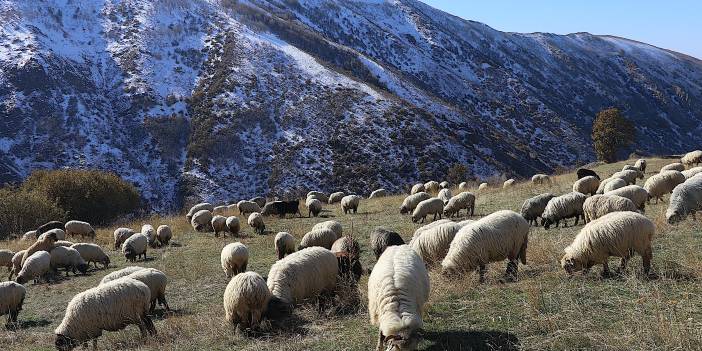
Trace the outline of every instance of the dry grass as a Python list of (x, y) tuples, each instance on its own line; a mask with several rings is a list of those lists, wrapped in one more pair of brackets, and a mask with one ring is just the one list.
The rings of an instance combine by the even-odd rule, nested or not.
[[(495, 349), (558, 350), (587, 349), (610, 350), (675, 350), (702, 349), (702, 288), (699, 283), (702, 270), (700, 222), (687, 221), (675, 228), (666, 224), (663, 215), (666, 204), (648, 205), (647, 214), (657, 224), (658, 234), (655, 240), (653, 267), (660, 277), (654, 280), (646, 280), (641, 273), (641, 259), (632, 260), (628, 273), (621, 277), (602, 280), (596, 272), (568, 279), (557, 264), (563, 250), (582, 226), (552, 229), (533, 228), (530, 237), (527, 266), (520, 266), (520, 281), (503, 285), (498, 281), (505, 268), (504, 263), (490, 265), (487, 284), (479, 285), (475, 274), (456, 281), (448, 281), (435, 271), (431, 273), (432, 293), (425, 319), (424, 340), (420, 346), (421, 350), (491, 350)], [(117, 333), (105, 333), (98, 343), (100, 349), (162, 349), (323, 350), (327, 349), (366, 350), (374, 346), (377, 330), (369, 325), (365, 305), (367, 276), (360, 283), (361, 311), (350, 315), (321, 315), (311, 306), (301, 306), (290, 321), (262, 336), (250, 337), (238, 334), (223, 322), (221, 300), (227, 281), (219, 265), (219, 251), (231, 238), (214, 238), (212, 234), (194, 233), (183, 218), (154, 218), (148, 220), (152, 225), (168, 224), (173, 228), (175, 245), (167, 248), (149, 251), (150, 260), (138, 264), (163, 270), (170, 278), (167, 296), (174, 313), (164, 315), (158, 308), (155, 318), (159, 336), (145, 341), (137, 339), (138, 331), (134, 326)], [(92, 271), (89, 276), (71, 277), (57, 284), (29, 285), (26, 303), (20, 317), (22, 328), (15, 332), (0, 331), (0, 346), (5, 350), (51, 349), (53, 344), (52, 330), (60, 323), (66, 305), (73, 295), (98, 283), (105, 273), (128, 266), (119, 253), (110, 250), (113, 263), (107, 271)], [(407, 241), (418, 226), (397, 212), (402, 196), (362, 201), (358, 215), (342, 215), (337, 206), (329, 206), (323, 214), (343, 223), (345, 233), (353, 232), (366, 249), (361, 255), (365, 267), (371, 267), (375, 260), (367, 247), (369, 231), (381, 225), (396, 229)], [(300, 238), (312, 225), (327, 218), (302, 218), (288, 219), (266, 218), (269, 234), (262, 236), (254, 235), (248, 227), (244, 231), (250, 237), (242, 239), (251, 252), (249, 268), (265, 276), (274, 260), (273, 233), (285, 230)], [(525, 198), (546, 191), (561, 193), (569, 191), (575, 174), (555, 176), (553, 186), (536, 187), (524, 182), (509, 190), (491, 189), (477, 193), (477, 215), (482, 216), (500, 209), (518, 210)], [(111, 248), (113, 227), (99, 230), (97, 241), (106, 248)], [(596, 167), (599, 174), (606, 176), (620, 169), (623, 163)], [(670, 160), (650, 160), (649, 173), (667, 164)], [(27, 244), (5, 241), (1, 246), (16, 250)], [(128, 225), (139, 230), (142, 221)]]

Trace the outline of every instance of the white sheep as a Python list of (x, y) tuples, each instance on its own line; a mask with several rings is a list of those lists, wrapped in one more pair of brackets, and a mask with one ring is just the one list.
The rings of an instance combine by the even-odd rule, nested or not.
[(263, 218), (260, 213), (256, 212), (250, 214), (247, 221), (248, 225), (254, 229), (254, 232), (262, 235), (265, 231), (265, 224)]
[(126, 276), (118, 279), (133, 279), (143, 283), (150, 289), (150, 307), (149, 311), (152, 312), (155, 310), (156, 303), (164, 307), (166, 311), (170, 310), (165, 297), (165, 292), (168, 281), (167, 276), (162, 271), (151, 268), (145, 268), (143, 269), (137, 270)]
[(38, 235), (36, 230), (31, 230), (33, 231), (28, 231), (21, 236), (20, 241), (33, 241), (37, 239)]
[(655, 233), (655, 225), (643, 215), (633, 212), (612, 212), (589, 223), (582, 229), (571, 244), (565, 249), (565, 253), (561, 261), (561, 265), (568, 274), (582, 270), (586, 272), (595, 264), (603, 264), (603, 276), (609, 275), (608, 260), (609, 256), (622, 257), (621, 266), (622, 272), (626, 267), (626, 263), (633, 253), (637, 253), (642, 256), (644, 272), (649, 273), (652, 254), (651, 241)]
[(304, 235), (300, 242), (299, 248), (300, 250), (309, 247), (317, 246), (327, 248), (325, 249), (330, 249), (334, 242), (338, 239), (336, 233), (330, 229), (324, 229), (314, 230), (309, 232)]
[(307, 198), (309, 198), (313, 196), (321, 201), (321, 202), (326, 203), (328, 202), (329, 198), (329, 196), (325, 193), (318, 191), (311, 191), (307, 193)]
[(361, 198), (360, 196), (356, 195), (348, 195), (341, 199), (341, 205), (342, 211), (346, 214), (352, 211), (353, 211), (354, 215), (357, 211)]
[(78, 243), (71, 245), (71, 249), (72, 248), (78, 251), (81, 256), (89, 265), (92, 261), (97, 269), (97, 263), (101, 263), (105, 269), (109, 266), (110, 262), (110, 258), (103, 250), (99, 245), (91, 243)]
[(59, 246), (70, 247), (75, 244), (74, 243), (70, 241), (63, 240), (59, 240), (54, 243), (54, 246)]
[(8, 280), (11, 280), (13, 276), (19, 273), (22, 267), (22, 260), (26, 251), (27, 250), (22, 250), (15, 253), (12, 258), (12, 268), (8, 277)]
[(645, 173), (647, 165), (647, 161), (644, 159), (638, 159), (635, 164), (634, 167), (636, 168), (643, 173)]
[(469, 187), (467, 182), (461, 182), (460, 184), (459, 182), (458, 189), (460, 191), (465, 191), (469, 190)]
[(424, 188), (426, 189), (426, 192), (432, 193), (436, 193), (438, 192), (440, 188), (440, 184), (438, 182), (434, 181), (430, 181), (424, 184)]
[(512, 178), (507, 180), (503, 183), (503, 189), (509, 188), (514, 186), (516, 182), (516, 180)]
[[(440, 219), (442, 220), (435, 221), (433, 222), (420, 227), (415, 230), (411, 239), (411, 242), (415, 240), (418, 237), (425, 231), (426, 231), (431, 228), (447, 223), (455, 223), (450, 219)], [(398, 244), (396, 245), (400, 245), (404, 244), (404, 240), (402, 244)], [(378, 228), (382, 228), (384, 227), (380, 227)]]
[(562, 219), (564, 222), (564, 227), (567, 227), (567, 219), (575, 217), (575, 221), (574, 225), (578, 225), (580, 217), (583, 217), (583, 211), (582, 207), (587, 196), (578, 192), (572, 192), (554, 198), (549, 201), (542, 215), (542, 224), (546, 230), (547, 229), (554, 224), (558, 227)]
[(144, 224), (141, 229), (141, 233), (145, 235), (147, 237), (148, 243), (151, 247), (155, 247), (159, 245), (158, 240), (155, 228), (150, 224)]
[(522, 264), (526, 264), (526, 258), (529, 229), (529, 225), (523, 217), (515, 212), (507, 210), (503, 210), (491, 214), (465, 226), (460, 229), (451, 243), (447, 254), (442, 263), (442, 273), (449, 275), (459, 274), (479, 268), (480, 283), (485, 281), (486, 264), (508, 259), (506, 274), (507, 279), (511, 280), (516, 279), (518, 268), (518, 261), (521, 260)]
[(444, 215), (450, 218), (456, 215), (460, 216), (460, 211), (465, 208), (468, 216), (473, 216), (475, 207), (475, 195), (469, 192), (463, 192), (450, 198), (446, 205), (444, 207)]
[(255, 213), (259, 213), (261, 212), (261, 208), (257, 203), (250, 201), (242, 200), (237, 203), (237, 207), (241, 215), (244, 216), (248, 214)]
[(530, 225), (534, 222), (534, 225), (538, 226), (537, 218), (541, 217), (549, 201), (556, 196), (551, 193), (542, 193), (544, 194), (537, 195), (524, 201), (520, 211), (522, 216), (527, 220)]
[(412, 186), (410, 193), (410, 195), (411, 195), (422, 192), (426, 192), (426, 190), (423, 183), (422, 185), (420, 182), (420, 184), (416, 184)]
[(64, 230), (60, 229), (51, 229), (41, 234), (37, 239), (38, 240), (44, 240), (44, 238), (51, 234), (54, 234), (57, 240), (65, 240), (66, 238), (66, 234)]
[(146, 337), (147, 333), (154, 335), (156, 331), (152, 321), (148, 315), (151, 295), (149, 287), (142, 282), (132, 279), (120, 279), (90, 289), (75, 295), (68, 304), (65, 315), (61, 323), (54, 331), (56, 335), (55, 346), (60, 350), (70, 350), (90, 340), (94, 340), (94, 349), (97, 338), (102, 335), (102, 331), (118, 331), (131, 324), (138, 324), (142, 337)]
[(219, 237), (219, 233), (224, 233), (224, 236), (226, 236), (226, 231), (227, 233), (228, 229), (226, 225), (226, 217), (219, 215), (214, 215), (211, 220), (210, 223), (213, 229), (215, 236), (215, 237)]
[(55, 232), (50, 231), (43, 234), (30, 246), (26, 249), (24, 255), (22, 259), (22, 266), (24, 263), (30, 256), (36, 252), (43, 251), (50, 252), (54, 247), (54, 245), (57, 240), (57, 237)]
[(536, 175), (532, 176), (531, 180), (534, 185), (549, 185), (551, 184), (551, 180), (549, 176), (545, 174), (534, 174)]
[(689, 167), (702, 163), (702, 151), (700, 150), (694, 150), (696, 151), (689, 152), (682, 157), (681, 159), (681, 163)]
[(239, 218), (235, 216), (231, 216), (226, 218), (225, 224), (227, 229), (232, 236), (238, 236), (241, 227)]
[(441, 189), (445, 189), (450, 188), (450, 183), (447, 181), (443, 181), (439, 184)]
[(605, 179), (600, 181), (600, 184), (597, 189), (596, 194), (603, 194), (604, 192), (604, 188), (607, 184), (615, 179), (621, 179), (619, 178), (607, 178)]
[(430, 285), (428, 273), (420, 257), (407, 245), (390, 247), (381, 257), (370, 274), (368, 285), (368, 307), (371, 324), (379, 327), (378, 350), (415, 350), (420, 340), (418, 332), (423, 326), (422, 316), (430, 291)]
[(603, 190), (602, 194), (627, 186), (627, 182), (623, 179), (619, 178), (607, 178), (612, 181), (607, 182), (603, 188)]
[(237, 242), (226, 245), (222, 250), (220, 256), (221, 266), (227, 278), (231, 278), (233, 276), (246, 271), (249, 257), (249, 252), (247, 247), (243, 243)]
[(446, 188), (440, 190), (437, 196), (437, 198), (441, 199), (446, 205), (448, 202), (452, 197), (452, 193), (450, 189)]
[(282, 304), (288, 310), (294, 305), (302, 302), (307, 299), (319, 296), (320, 294), (334, 292), (339, 271), (337, 258), (330, 250), (320, 247), (310, 247), (293, 253), (274, 263), (270, 269), (267, 280), (267, 286), (277, 304)]
[(12, 259), (15, 253), (10, 250), (6, 249), (0, 249), (0, 267), (4, 266), (7, 267), (8, 273), (12, 268)]
[(689, 179), (696, 175), (700, 173), (702, 173), (702, 167), (696, 167), (680, 172), (686, 177), (684, 178)]
[(223, 304), (225, 312), (225, 319), (230, 323), (245, 328), (250, 328), (255, 329), (260, 323), (267, 310), (268, 304), (272, 296), (266, 284), (266, 282), (258, 273), (252, 272), (245, 272), (239, 274), (229, 281), (225, 290), (223, 298)]
[(340, 202), (341, 200), (345, 195), (345, 193), (343, 192), (336, 192), (329, 195), (328, 204), (334, 204)]
[(661, 168), (659, 172), (663, 172), (673, 170), (678, 171), (682, 172), (681, 171), (685, 170), (685, 166), (681, 163), (679, 162), (675, 162), (677, 163), (672, 163), (664, 166)]
[(637, 170), (634, 170), (630, 169), (628, 170), (620, 171), (615, 173), (610, 177), (613, 178), (620, 178), (624, 180), (629, 184), (635, 184), (637, 178), (639, 179), (643, 179), (643, 173)]
[(38, 283), (40, 278), (48, 274), (51, 269), (51, 255), (45, 251), (37, 251), (27, 258), (22, 264), (21, 269), (17, 275), (16, 280), (19, 284), (26, 284), (29, 280), (34, 279), (35, 284)]
[(295, 252), (295, 239), (290, 233), (284, 232), (278, 232), (274, 240), (275, 249), (277, 258), (280, 259), (284, 258), (287, 255)]
[(24, 286), (12, 281), (9, 281), (0, 283), (0, 316), (8, 315), (6, 326), (9, 329), (17, 325), (18, 314), (22, 309), (26, 294), (26, 290)]
[(126, 239), (135, 234), (135, 231), (131, 229), (127, 228), (117, 228), (114, 232), (114, 249), (117, 250), (119, 249)]
[(640, 211), (644, 211), (645, 209), (646, 201), (648, 200), (649, 196), (648, 192), (642, 187), (637, 185), (630, 185), (605, 193), (607, 195), (616, 195), (628, 198), (635, 204)]
[(305, 203), (305, 205), (308, 209), (308, 217), (313, 217), (311, 216), (317, 217), (321, 212), (323, 208), (323, 204), (320, 200), (308, 198)]
[(188, 222), (190, 222), (194, 214), (202, 210), (206, 210), (210, 212), (214, 212), (214, 207), (211, 203), (203, 202), (205, 203), (201, 203), (197, 204), (190, 208), (190, 209), (186, 215), (186, 218)]
[(438, 262), (441, 262), (448, 252), (450, 245), (457, 232), (466, 225), (474, 221), (467, 220), (458, 223), (452, 222), (445, 223), (423, 230), (417, 237), (412, 239), (410, 245), (415, 252), (419, 255), (428, 266), (431, 266)]
[(421, 201), (414, 210), (412, 214), (412, 222), (417, 223), (421, 218), (421, 223), (424, 223), (427, 215), (433, 214), (434, 216), (433, 220), (436, 220), (437, 216), (441, 219), (443, 212), (444, 207), (444, 203), (441, 199), (437, 198), (432, 198), (427, 200)]
[(143, 257), (145, 261), (148, 243), (147, 237), (144, 234), (138, 233), (133, 235), (126, 239), (122, 246), (122, 252), (128, 261), (135, 262), (139, 258)]
[(599, 187), (600, 180), (593, 176), (587, 176), (577, 180), (573, 185), (572, 192), (579, 192), (585, 194), (594, 195)]
[(192, 227), (195, 231), (202, 232), (208, 232), (212, 230), (211, 221), (213, 217), (212, 212), (205, 210), (200, 210), (193, 215), (190, 221)]
[(483, 190), (488, 188), (489, 186), (489, 184), (485, 182), (484, 182), (479, 185), (478, 190)]
[(411, 213), (421, 201), (433, 198), (428, 193), (424, 192), (419, 192), (408, 196), (404, 199), (402, 204), (400, 208), (400, 213), (402, 214)]
[(212, 214), (217, 214), (222, 215), (226, 213), (228, 209), (228, 206), (224, 205), (220, 205), (222, 206), (217, 206), (213, 208), (212, 212), (214, 213)]
[(337, 239), (343, 236), (343, 228), (340, 222), (332, 220), (328, 220), (330, 221), (321, 222), (316, 224), (312, 227), (311, 231), (314, 231), (324, 229), (329, 229), (333, 231), (336, 235)]
[(646, 180), (643, 188), (648, 192), (649, 196), (648, 202), (650, 203), (650, 199), (656, 198), (656, 204), (659, 200), (663, 201), (663, 197), (665, 194), (672, 193), (673, 189), (678, 185), (685, 182), (686, 178), (681, 172), (673, 170), (665, 171), (655, 174)]
[(115, 271), (104, 276), (100, 283), (101, 285), (129, 275), (140, 270), (146, 269), (146, 268), (138, 266), (131, 266)]
[(601, 217), (611, 212), (624, 211), (628, 211), (637, 212), (637, 207), (630, 199), (615, 195), (596, 195), (586, 199), (583, 205), (583, 211), (586, 223)]
[(70, 247), (56, 246), (50, 252), (50, 265), (53, 270), (56, 271), (60, 268), (64, 268), (67, 277), (69, 270), (76, 274), (76, 269), (83, 274), (85, 274), (89, 267), (88, 263), (83, 259), (81, 255), (76, 249)]
[(679, 185), (674, 189), (669, 201), (669, 205), (666, 211), (666, 218), (669, 224), (673, 224), (677, 223), (687, 218), (688, 215), (692, 215), (694, 220), (696, 211), (702, 210), (702, 175), (698, 174)]
[(92, 226), (88, 223), (82, 221), (72, 220), (65, 223), (65, 234), (72, 236), (79, 235), (83, 237), (95, 238), (95, 231)]
[(370, 194), (369, 199), (378, 198), (387, 196), (387, 192), (386, 190), (381, 188), (374, 191)]
[(156, 234), (157, 232), (157, 236), (158, 242), (162, 245), (168, 245), (172, 237), (172, 232), (171, 228), (167, 225), (160, 225), (157, 229)]

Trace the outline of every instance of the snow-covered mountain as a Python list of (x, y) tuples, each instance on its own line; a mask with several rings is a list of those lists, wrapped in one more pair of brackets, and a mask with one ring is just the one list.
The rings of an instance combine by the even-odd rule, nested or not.
[(397, 191), (412, 181), (444, 178), (448, 168), (457, 163), (467, 165), (473, 177), (500, 175), (525, 176), (594, 160), (589, 138), (593, 116), (604, 107), (617, 106), (638, 125), (637, 151), (653, 153), (678, 153), (702, 145), (702, 62), (692, 57), (621, 38), (580, 33), (568, 35), (503, 33), (480, 23), (463, 20), (412, 0), (0, 0), (0, 182), (19, 181), (36, 168), (89, 167), (112, 170), (135, 183), (155, 209), (177, 209), (184, 197), (199, 196), (212, 201), (227, 201), (261, 194), (280, 195), (312, 189), (364, 192), (379, 187)]

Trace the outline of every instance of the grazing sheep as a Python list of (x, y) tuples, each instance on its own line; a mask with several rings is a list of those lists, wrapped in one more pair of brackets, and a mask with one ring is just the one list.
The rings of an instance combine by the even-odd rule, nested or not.
[(228, 211), (231, 213), (236, 212), (234, 211), (238, 211), (238, 207), (237, 204), (231, 204), (227, 206)]
[(0, 316), (7, 314), (8, 316), (6, 326), (9, 329), (17, 325), (18, 314), (22, 309), (26, 294), (26, 290), (24, 286), (12, 281), (8, 281), (0, 283)]
[(452, 196), (451, 190), (449, 189), (441, 189), (438, 194), (437, 197), (437, 198), (441, 199), (444, 203), (446, 205), (451, 198)]
[(434, 181), (430, 181), (424, 184), (424, 188), (426, 189), (426, 192), (433, 193), (437, 193), (440, 189), (440, 185), (438, 182)]
[(144, 234), (138, 233), (127, 238), (122, 246), (122, 252), (127, 260), (131, 262), (135, 262), (139, 258), (143, 257), (145, 261), (148, 243), (147, 237)]
[(249, 252), (246, 246), (238, 241), (227, 245), (222, 250), (220, 256), (221, 266), (227, 278), (231, 278), (233, 276), (246, 271), (249, 257)]
[(633, 212), (612, 212), (587, 224), (579, 233), (571, 244), (566, 249), (560, 264), (569, 275), (576, 271), (588, 271), (594, 264), (603, 264), (602, 276), (609, 276), (608, 257), (613, 256), (622, 258), (620, 267), (622, 271), (626, 268), (627, 261), (635, 252), (643, 257), (644, 272), (649, 274), (652, 255), (651, 241), (655, 232), (655, 225), (643, 215)]
[(636, 168), (643, 173), (645, 173), (647, 164), (647, 161), (644, 159), (638, 159), (635, 164), (634, 167)]
[(313, 196), (320, 200), (321, 202), (326, 203), (329, 201), (329, 196), (325, 193), (317, 191), (309, 191), (306, 197), (308, 198), (312, 196)]
[(220, 206), (217, 206), (213, 208), (213, 214), (217, 214), (222, 215), (226, 213), (228, 209), (228, 206), (224, 205)]
[(616, 195), (628, 198), (636, 205), (639, 210), (643, 212), (645, 209), (646, 202), (649, 197), (648, 192), (644, 188), (637, 185), (630, 185), (605, 193), (605, 195)]
[(88, 263), (83, 259), (81, 255), (76, 249), (68, 247), (56, 246), (50, 252), (50, 263), (51, 269), (57, 272), (59, 268), (64, 268), (67, 277), (70, 269), (75, 276), (77, 270), (82, 274), (86, 273), (89, 267)]
[(115, 271), (104, 276), (100, 283), (100, 285), (113, 281), (120, 278), (128, 276), (131, 274), (140, 270), (146, 269), (146, 268), (138, 266), (130, 266), (117, 271)]
[(443, 181), (439, 184), (441, 189), (446, 189), (450, 188), (450, 183), (447, 181)]
[(53, 229), (44, 233), (40, 237), (36, 242), (26, 249), (23, 257), (21, 261), (21, 265), (23, 266), (26, 260), (32, 255), (37, 252), (41, 251), (50, 252), (54, 247), (55, 242), (58, 241), (56, 233), (57, 230)]
[(172, 237), (172, 233), (171, 228), (167, 225), (160, 225), (157, 229), (157, 236), (158, 242), (162, 245), (168, 245)]
[(458, 223), (452, 222), (442, 224), (422, 231), (419, 236), (413, 238), (410, 244), (412, 248), (423, 260), (427, 266), (433, 266), (436, 262), (441, 262), (448, 252), (450, 245), (457, 232), (466, 225), (474, 221), (467, 220)]
[(59, 240), (54, 243), (54, 246), (59, 246), (70, 247), (75, 244), (74, 243), (70, 241), (63, 240)]
[(502, 210), (489, 215), (467, 225), (460, 229), (451, 243), (448, 252), (442, 262), (442, 273), (448, 275), (460, 274), (479, 268), (480, 283), (485, 281), (486, 264), (507, 259), (509, 260), (506, 271), (506, 279), (511, 280), (516, 279), (518, 268), (518, 261), (521, 260), (522, 264), (526, 264), (526, 257), (529, 229), (529, 225), (523, 217), (515, 212), (507, 210)]
[(426, 190), (424, 186), (424, 184), (416, 184), (411, 188), (410, 195), (413, 195), (422, 192), (426, 192)]
[(561, 220), (564, 220), (564, 227), (567, 227), (567, 219), (575, 217), (575, 225), (578, 224), (580, 217), (583, 217), (583, 204), (587, 196), (578, 192), (572, 192), (554, 198), (549, 201), (542, 215), (542, 224), (546, 230), (547, 229), (554, 224), (558, 227)]
[(475, 195), (469, 192), (462, 192), (455, 196), (451, 197), (447, 204), (444, 207), (444, 215), (450, 218), (456, 215), (460, 216), (460, 211), (465, 208), (468, 216), (473, 216), (475, 207)]
[(603, 190), (602, 194), (627, 186), (627, 182), (623, 179), (619, 178), (608, 178), (609, 182), (606, 183), (602, 190)]
[(191, 222), (192, 217), (198, 212), (202, 210), (206, 210), (210, 212), (214, 212), (214, 207), (212, 204), (208, 203), (204, 202), (206, 203), (201, 203), (197, 204), (192, 207), (191, 208), (186, 215), (187, 222)]
[(66, 235), (64, 230), (60, 229), (52, 229), (40, 235), (37, 239), (38, 240), (43, 240), (49, 235), (53, 233), (56, 237), (58, 241), (62, 241), (66, 239)]
[(551, 184), (551, 180), (549, 176), (545, 174), (534, 174), (536, 175), (532, 176), (531, 180), (534, 185), (549, 185)]
[(276, 236), (274, 242), (277, 259), (281, 259), (287, 255), (295, 252), (295, 239), (290, 233), (284, 232), (279, 232)]
[(489, 186), (489, 184), (485, 182), (484, 182), (479, 185), (478, 190), (483, 190), (488, 188)]
[(91, 243), (76, 243), (70, 247), (78, 251), (80, 255), (88, 264), (92, 262), (97, 269), (97, 263), (102, 263), (104, 270), (109, 266), (110, 262), (110, 258), (103, 250), (99, 245)]
[(20, 239), (20, 241), (35, 241), (38, 237), (36, 229), (31, 231), (27, 231), (25, 234), (24, 233)]
[(135, 234), (134, 230), (127, 228), (119, 228), (114, 231), (114, 249), (117, 250), (119, 249), (126, 239)]
[[(265, 216), (279, 215), (280, 218), (284, 218), (288, 214), (298, 214), (301, 218), (302, 215), (299, 209), (299, 200), (293, 200), (291, 201), (273, 201), (266, 204), (264, 206), (260, 213)], [(318, 199), (312, 196), (307, 198), (307, 201)]]
[(659, 200), (663, 201), (663, 197), (665, 194), (672, 193), (673, 189), (678, 185), (685, 182), (686, 178), (681, 172), (672, 170), (670, 171), (665, 171), (655, 174), (645, 181), (644, 188), (649, 194), (648, 202), (650, 203), (650, 199), (656, 198), (656, 204)]
[(363, 272), (363, 268), (360, 261), (360, 254), (361, 252), (359, 243), (350, 236), (345, 236), (338, 239), (332, 244), (330, 251), (336, 255), (339, 265), (339, 270), (342, 272), (346, 272), (345, 278), (350, 278), (354, 282), (358, 282)]
[(225, 320), (230, 323), (245, 329), (250, 328), (254, 329), (257, 328), (266, 312), (270, 300), (272, 296), (264, 279), (258, 273), (252, 272), (246, 272), (239, 274), (229, 281), (225, 290), (223, 300), (223, 304), (225, 312)]
[(150, 307), (149, 311), (152, 312), (155, 310), (156, 303), (164, 307), (166, 311), (170, 310), (165, 297), (165, 292), (168, 281), (167, 276), (162, 271), (151, 268), (144, 268), (136, 271), (120, 279), (133, 279), (143, 283), (150, 289)]
[(613, 178), (620, 178), (626, 181), (628, 185), (631, 184), (635, 184), (637, 178), (639, 179), (643, 179), (643, 173), (637, 170), (626, 170), (624, 171), (620, 171), (615, 173), (610, 177)]
[(544, 193), (525, 200), (521, 208), (521, 214), (527, 221), (531, 225), (533, 221), (534, 226), (538, 226), (537, 218), (541, 217), (549, 201), (556, 196), (551, 193)]
[(637, 207), (630, 199), (615, 195), (597, 195), (587, 198), (582, 206), (586, 224), (605, 215), (612, 212), (623, 211), (628, 211), (637, 212)]
[(265, 198), (260, 196), (250, 199), (249, 201), (252, 202), (256, 203), (259, 207), (263, 207), (266, 203), (267, 202)]
[(226, 217), (220, 215), (216, 215), (212, 217), (211, 221), (211, 225), (214, 231), (215, 237), (219, 237), (219, 233), (224, 233), (225, 238), (226, 237), (226, 233), (228, 229), (226, 223)]
[(155, 228), (150, 224), (144, 224), (141, 229), (141, 233), (145, 235), (147, 238), (149, 246), (154, 247), (158, 246), (158, 241)]
[(696, 175), (678, 186), (674, 189), (669, 201), (669, 205), (666, 211), (666, 218), (669, 224), (674, 224), (686, 219), (687, 215), (692, 215), (694, 220), (696, 211), (702, 210), (702, 175)]
[(4, 266), (7, 267), (7, 272), (11, 271), (12, 267), (12, 259), (15, 254), (15, 253), (7, 249), (0, 249), (0, 267)]
[(13, 256), (11, 261), (12, 263), (12, 268), (9, 275), (8, 280), (11, 280), (13, 276), (14, 275), (18, 274), (22, 267), (22, 258), (23, 258), (26, 251), (27, 250), (23, 250), (16, 252)]
[(254, 228), (254, 232), (263, 235), (265, 231), (265, 224), (263, 220), (263, 218), (259, 213), (255, 212), (249, 215), (247, 222), (250, 227)]
[(46, 251), (37, 251), (22, 262), (21, 269), (17, 275), (16, 282), (23, 284), (27, 283), (29, 280), (34, 279), (35, 285), (40, 280), (38, 279), (50, 272), (51, 268), (51, 255)]
[(596, 194), (603, 194), (604, 192), (604, 187), (610, 182), (616, 179), (620, 179), (618, 178), (607, 178), (605, 179), (600, 181), (600, 184), (597, 189)]
[(190, 221), (192, 227), (195, 231), (202, 232), (209, 232), (213, 230), (211, 223), (213, 216), (211, 211), (205, 210), (200, 210), (193, 215)]
[(328, 220), (330, 221), (321, 222), (316, 224), (312, 227), (311, 231), (314, 231), (324, 229), (329, 229), (333, 231), (336, 235), (337, 239), (342, 237), (343, 235), (343, 229), (342, 224), (338, 222), (333, 220)]
[(357, 211), (361, 198), (360, 196), (356, 195), (348, 195), (341, 199), (341, 207), (345, 215), (352, 211), (356, 215)]
[(291, 254), (276, 262), (271, 267), (268, 275), (267, 284), (268, 288), (272, 295), (272, 305), (282, 307), (284, 311), (291, 311), (292, 305), (300, 303), (307, 299), (319, 296), (321, 294), (334, 292), (339, 274), (337, 257), (329, 250), (321, 247), (309, 247)]
[(94, 229), (89, 223), (75, 220), (71, 220), (65, 224), (65, 234), (72, 236), (79, 235), (82, 237), (88, 237), (94, 239), (96, 234)]
[(238, 217), (234, 216), (231, 216), (226, 218), (225, 224), (227, 229), (232, 236), (238, 236), (238, 235), (240, 231), (240, 222)]
[(411, 242), (412, 242), (424, 232), (431, 228), (447, 223), (455, 223), (451, 220), (449, 219), (444, 219), (436, 221), (435, 221), (429, 224), (427, 224), (416, 229), (410, 241)]
[(387, 228), (383, 227), (377, 227), (370, 233), (370, 245), (377, 260), (387, 248), (391, 246), (404, 245), (405, 243), (401, 236), (397, 233)]
[(118, 331), (131, 324), (138, 324), (142, 337), (146, 337), (147, 332), (153, 336), (156, 332), (153, 322), (148, 315), (151, 295), (149, 287), (142, 282), (132, 279), (120, 279), (90, 289), (76, 295), (68, 304), (65, 315), (61, 323), (54, 331), (56, 335), (55, 345), (58, 350), (70, 350), (90, 340), (96, 339), (102, 335), (102, 331)]
[(461, 182), (458, 187), (458, 190), (461, 191), (465, 191), (469, 190), (469, 187), (467, 182)]
[(379, 260), (369, 277), (368, 288), (368, 306), (371, 324), (379, 327), (377, 350), (415, 350), (420, 340), (419, 330), (423, 327), (422, 317), (425, 305), (429, 297), (430, 285), (428, 273), (420, 257), (407, 245), (389, 248)]
[(256, 203), (255, 202), (242, 200), (237, 203), (237, 207), (239, 211), (242, 216), (246, 216), (247, 214), (256, 213), (260, 213), (261, 211), (261, 207)]
[(678, 171), (680, 172), (685, 170), (685, 166), (681, 163), (677, 162), (679, 163), (672, 163), (664, 166), (660, 169), (659, 173), (661, 173), (667, 171), (672, 171), (670, 170)]
[(600, 180), (592, 176), (588, 176), (577, 180), (573, 185), (573, 191), (578, 192), (584, 194), (594, 195), (599, 187)]
[(301, 240), (298, 250), (304, 249), (304, 248), (316, 246), (323, 247), (327, 249), (330, 249), (334, 242), (338, 239), (336, 233), (330, 229), (320, 229), (311, 231), (305, 234)]
[(576, 171), (576, 172), (578, 179), (585, 178), (583, 177), (589, 176), (593, 176), (597, 178), (597, 179), (601, 179), (598, 174), (594, 171), (589, 169), (583, 168), (581, 168)]
[(702, 163), (702, 151), (700, 150), (695, 150), (684, 155), (681, 159), (681, 163), (689, 167)]
[(516, 180), (512, 178), (507, 180), (503, 183), (503, 189), (509, 188), (514, 186), (516, 182)]
[(428, 193), (424, 192), (420, 192), (408, 196), (404, 199), (402, 204), (400, 208), (400, 213), (402, 214), (411, 213), (417, 206), (421, 201), (427, 200), (433, 198)]
[(433, 220), (436, 220), (437, 216), (441, 219), (443, 212), (444, 207), (444, 203), (441, 199), (437, 198), (432, 198), (420, 202), (415, 209), (412, 214), (412, 222), (417, 223), (421, 218), (421, 223), (424, 223), (427, 215), (433, 214), (434, 216)]
[(308, 217), (312, 218), (312, 216), (316, 217), (321, 213), (323, 206), (322, 202), (320, 200), (316, 199), (310, 199), (308, 198), (305, 205), (308, 209)]
[(345, 195), (345, 193), (343, 192), (335, 192), (330, 195), (328, 200), (328, 204), (332, 204), (340, 202)]
[(684, 178), (689, 179), (696, 175), (700, 173), (702, 173), (702, 167), (696, 167), (680, 172), (686, 177)]
[(355, 240), (354, 240), (352, 236), (343, 236), (335, 241), (332, 245), (330, 250), (334, 253), (346, 253), (355, 257), (359, 257), (361, 251), (359, 243)]
[(386, 190), (381, 188), (374, 191), (370, 194), (369, 199), (376, 198), (384, 197), (387, 196), (387, 192)]
[(624, 165), (622, 169), (622, 171), (631, 170), (639, 171), (640, 170), (636, 167), (631, 165)]

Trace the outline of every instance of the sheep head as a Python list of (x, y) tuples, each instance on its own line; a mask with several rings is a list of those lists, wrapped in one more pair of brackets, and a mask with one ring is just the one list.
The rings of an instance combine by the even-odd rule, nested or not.
[(385, 345), (385, 351), (391, 351), (416, 350), (418, 345), (421, 338), (418, 332), (414, 331), (403, 331), (395, 335), (385, 336), (383, 341)]

